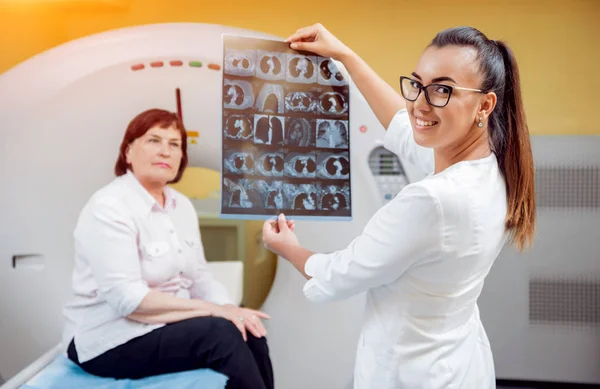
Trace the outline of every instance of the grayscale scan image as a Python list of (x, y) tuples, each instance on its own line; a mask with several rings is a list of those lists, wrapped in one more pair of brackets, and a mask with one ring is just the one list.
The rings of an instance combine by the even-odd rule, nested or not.
[(339, 185), (318, 183), (317, 188), (319, 209), (336, 211), (343, 209), (349, 209), (350, 201), (350, 188), (348, 184)]
[(348, 123), (347, 121), (333, 120), (317, 120), (317, 135), (316, 146), (322, 148), (336, 148), (348, 149), (349, 142)]
[(315, 119), (296, 117), (288, 118), (286, 129), (286, 136), (285, 145), (294, 147), (293, 146), (305, 148), (315, 148), (316, 127), (316, 123)]
[(291, 50), (285, 42), (230, 35), (223, 35), (222, 152), (222, 188), (221, 215), (227, 217), (265, 219), (284, 213), (291, 218), (352, 218), (350, 159), (350, 102), (349, 81), (333, 60), (310, 53)]
[(284, 173), (284, 152), (277, 150), (270, 150), (266, 151), (258, 151), (255, 153), (256, 167), (256, 174), (260, 177), (270, 176), (277, 177), (282, 177)]
[(317, 154), (317, 177), (329, 179), (349, 179), (350, 171), (350, 164), (348, 152), (322, 152)]
[(234, 114), (229, 113), (223, 117), (224, 123), (224, 138), (234, 140), (246, 140), (244, 141), (252, 140), (254, 135), (254, 119), (253, 115), (241, 115), (233, 113)]
[(251, 150), (244, 150), (230, 149), (225, 151), (224, 158), (224, 165), (225, 169), (224, 172), (227, 173), (237, 174), (250, 175), (254, 174), (254, 152)]

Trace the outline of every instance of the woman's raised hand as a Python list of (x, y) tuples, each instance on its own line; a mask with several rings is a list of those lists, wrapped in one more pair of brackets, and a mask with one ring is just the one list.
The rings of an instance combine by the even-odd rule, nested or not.
[(351, 50), (346, 46), (323, 26), (319, 23), (306, 27), (305, 27), (298, 30), (292, 35), (286, 39), (286, 42), (290, 43), (290, 47), (295, 50), (300, 50), (312, 52), (325, 57), (329, 57), (341, 61), (345, 55), (351, 53)]

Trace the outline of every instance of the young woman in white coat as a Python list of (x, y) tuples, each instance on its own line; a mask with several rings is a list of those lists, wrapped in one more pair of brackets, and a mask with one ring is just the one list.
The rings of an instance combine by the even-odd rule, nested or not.
[(347, 248), (329, 254), (315, 253), (303, 248), (281, 214), (278, 222), (264, 222), (263, 237), (266, 247), (293, 264), (308, 280), (304, 287), (305, 297), (315, 302), (339, 300), (361, 292), (367, 291), (367, 305), (356, 357), (354, 384), (355, 389), (468, 389), (489, 389), (495, 387), (495, 372), (491, 348), (480, 318), (477, 303), (485, 278), (504, 245), (511, 242), (520, 250), (531, 244), (535, 225), (534, 169), (529, 136), (522, 102), (517, 62), (505, 42), (491, 40), (475, 28), (461, 27), (441, 31), (422, 54), (412, 74), (400, 77), (400, 95), (385, 82), (356, 54), (319, 24), (299, 30), (287, 40), (293, 49), (309, 51), (341, 61), (387, 132), (384, 140), (386, 148), (409, 159), (428, 174), (425, 179), (408, 185), (391, 201), (377, 212)]

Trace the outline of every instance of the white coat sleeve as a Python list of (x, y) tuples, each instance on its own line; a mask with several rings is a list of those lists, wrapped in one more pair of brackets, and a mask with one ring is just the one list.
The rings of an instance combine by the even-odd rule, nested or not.
[(384, 139), (384, 147), (395, 154), (406, 159), (424, 173), (429, 174), (434, 171), (434, 158), (433, 149), (420, 146), (415, 142), (412, 128), (408, 114), (407, 109), (402, 109), (396, 113), (387, 130)]
[(113, 309), (120, 315), (124, 317), (134, 312), (150, 289), (142, 277), (141, 272), (136, 228), (132, 219), (127, 217), (127, 213), (119, 208), (117, 201), (97, 199), (84, 210), (74, 234), (75, 241), (81, 254), (87, 259), (93, 276), (98, 286), (98, 292)]
[(377, 212), (369, 222), (360, 236), (354, 239), (346, 249), (328, 254), (313, 254), (305, 265), (305, 273), (311, 277), (305, 284), (303, 290), (306, 297), (313, 302), (323, 302), (343, 299), (375, 287), (390, 283), (398, 278), (413, 264), (438, 257), (441, 251), (443, 234), (442, 213), (438, 200), (419, 182), (406, 187), (391, 201)]

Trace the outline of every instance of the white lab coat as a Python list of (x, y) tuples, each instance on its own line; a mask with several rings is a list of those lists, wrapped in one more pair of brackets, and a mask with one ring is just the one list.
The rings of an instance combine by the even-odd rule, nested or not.
[(357, 350), (354, 377), (354, 389), (495, 389), (494, 365), (490, 345), (480, 319), (477, 303), (486, 276), (507, 238), (504, 223), (507, 208), (505, 186), (494, 155), (478, 160), (460, 162), (437, 174), (433, 174), (433, 153), (415, 144), (406, 109), (397, 113), (386, 134), (384, 147), (407, 158), (430, 174), (424, 180), (408, 185), (391, 201), (377, 212), (367, 224), (362, 234), (351, 242), (347, 248), (330, 254), (315, 254), (306, 262), (305, 271), (311, 278), (304, 286), (305, 297), (315, 302), (334, 301), (367, 291), (367, 306)]

